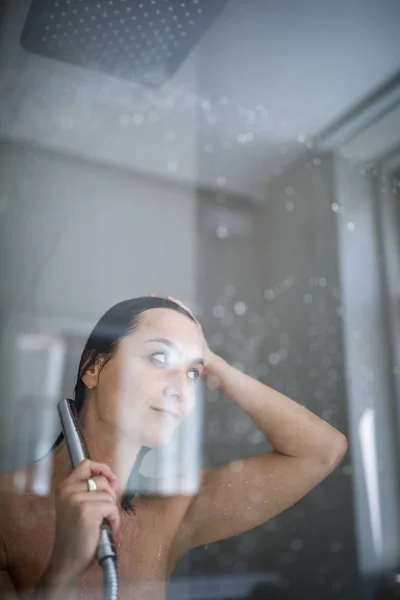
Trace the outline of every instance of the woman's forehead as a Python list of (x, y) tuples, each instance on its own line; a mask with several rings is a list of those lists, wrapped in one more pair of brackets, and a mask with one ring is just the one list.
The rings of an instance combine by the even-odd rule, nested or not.
[(203, 338), (202, 333), (197, 323), (185, 315), (171, 309), (159, 308), (150, 309), (141, 314), (140, 325), (137, 332), (143, 339), (147, 339), (153, 336), (157, 338), (163, 337), (182, 344), (188, 344), (191, 346), (197, 346), (200, 350), (203, 345)]

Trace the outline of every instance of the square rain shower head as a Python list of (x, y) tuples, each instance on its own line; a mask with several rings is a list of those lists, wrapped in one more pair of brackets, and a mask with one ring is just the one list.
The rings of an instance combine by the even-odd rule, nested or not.
[(21, 38), (21, 44), (25, 50), (50, 58), (107, 74), (123, 79), (138, 82), (150, 87), (161, 86), (174, 74), (223, 9), (228, 0), (32, 0)]

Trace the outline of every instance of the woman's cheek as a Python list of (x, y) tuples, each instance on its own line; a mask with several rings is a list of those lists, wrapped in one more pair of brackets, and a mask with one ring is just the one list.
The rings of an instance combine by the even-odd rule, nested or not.
[(190, 395), (190, 396), (187, 400), (186, 405), (184, 411), (184, 416), (183, 421), (187, 419), (190, 416), (194, 409), (195, 405), (195, 401), (196, 397), (194, 389)]

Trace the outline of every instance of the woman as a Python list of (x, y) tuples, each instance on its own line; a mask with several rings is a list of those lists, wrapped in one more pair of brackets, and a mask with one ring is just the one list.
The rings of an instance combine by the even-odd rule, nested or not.
[[(0, 598), (15, 598), (16, 593), (25, 593), (27, 598), (100, 598), (102, 593), (102, 573), (94, 558), (99, 537), (99, 526), (104, 517), (109, 520), (116, 541), (121, 598), (146, 597), (162, 598), (165, 593), (165, 583), (182, 555), (191, 548), (240, 534), (257, 526), (293, 505), (317, 485), (339, 465), (347, 450), (347, 442), (342, 434), (307, 409), (230, 366), (208, 348), (199, 325), (187, 308), (173, 299), (149, 297), (125, 301), (111, 308), (101, 319), (88, 339), (79, 366), (75, 396), (83, 431), (92, 460), (85, 461), (72, 471), (65, 443), (60, 435), (51, 456), (41, 459), (52, 464), (51, 492), (46, 498), (27, 493), (17, 496), (11, 490), (3, 493), (1, 503)], [(200, 491), (194, 496), (154, 497), (130, 497), (124, 492), (142, 448), (154, 448), (165, 444), (193, 409), (196, 384), (201, 377), (212, 377), (220, 389), (248, 414), (265, 435), (273, 448), (273, 452), (203, 471)], [(2, 489), (7, 490), (16, 473), (3, 476)], [(23, 474), (29, 479), (34, 471), (31, 465)]]

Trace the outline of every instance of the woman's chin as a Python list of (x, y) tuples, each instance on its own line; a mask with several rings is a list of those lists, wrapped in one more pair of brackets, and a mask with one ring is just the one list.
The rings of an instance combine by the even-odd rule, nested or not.
[(176, 427), (166, 427), (162, 428), (154, 428), (150, 431), (146, 432), (144, 439), (143, 445), (149, 448), (158, 448), (163, 446), (169, 443), (172, 438), (173, 434), (175, 433)]

